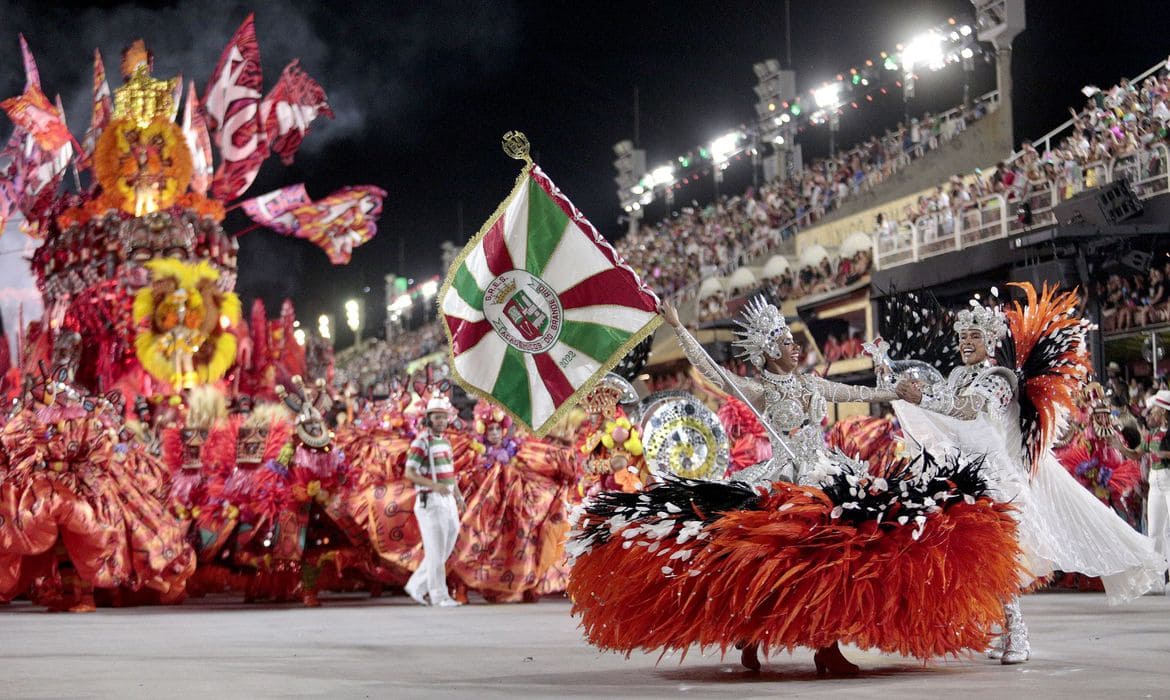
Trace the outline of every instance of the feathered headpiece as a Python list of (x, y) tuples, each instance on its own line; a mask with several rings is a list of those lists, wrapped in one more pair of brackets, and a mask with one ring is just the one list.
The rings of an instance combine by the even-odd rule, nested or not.
[(783, 315), (777, 307), (767, 302), (762, 295), (749, 300), (744, 308), (742, 320), (735, 321), (741, 327), (734, 332), (738, 338), (731, 343), (742, 351), (738, 355), (746, 358), (757, 368), (762, 367), (766, 357), (778, 357), (781, 353), (779, 342), (785, 336), (791, 337), (791, 332)]
[(972, 330), (981, 331), (989, 351), (994, 351), (1007, 332), (1007, 323), (1003, 313), (998, 307), (987, 307), (972, 299), (971, 308), (957, 312), (954, 327), (956, 333)]

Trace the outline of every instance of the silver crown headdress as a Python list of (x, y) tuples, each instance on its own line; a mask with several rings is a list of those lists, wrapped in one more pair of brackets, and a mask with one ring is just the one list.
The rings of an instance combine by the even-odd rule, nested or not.
[(777, 307), (767, 302), (763, 296), (757, 296), (746, 303), (743, 310), (743, 320), (736, 319), (737, 325), (741, 327), (735, 331), (737, 338), (731, 343), (742, 351), (738, 355), (746, 358), (757, 368), (764, 366), (765, 357), (778, 357), (781, 352), (779, 342), (783, 336), (791, 336), (791, 332), (783, 315)]
[(970, 309), (959, 311), (956, 315), (954, 329), (956, 333), (967, 330), (977, 330), (981, 332), (989, 349), (994, 349), (1004, 337), (1007, 331), (1006, 319), (1002, 311), (997, 307), (985, 307), (976, 300), (972, 300)]

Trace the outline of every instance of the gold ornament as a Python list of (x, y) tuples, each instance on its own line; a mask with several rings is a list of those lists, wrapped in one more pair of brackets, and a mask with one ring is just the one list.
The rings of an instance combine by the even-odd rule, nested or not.
[(524, 161), (529, 164), (533, 162), (530, 156), (530, 144), (526, 136), (522, 132), (513, 130), (506, 133), (503, 137), (503, 141), (502, 146), (505, 153), (511, 158)]
[(113, 119), (129, 119), (135, 122), (140, 128), (144, 128), (156, 118), (161, 116), (170, 121), (175, 113), (175, 93), (178, 79), (163, 80), (152, 77), (150, 56), (142, 40), (136, 40), (125, 52), (122, 68), (123, 76), (129, 76), (123, 85), (115, 90)]

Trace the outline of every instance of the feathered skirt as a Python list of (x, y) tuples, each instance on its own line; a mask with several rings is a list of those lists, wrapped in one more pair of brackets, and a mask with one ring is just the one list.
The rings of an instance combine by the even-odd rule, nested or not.
[(822, 648), (837, 641), (923, 659), (984, 649), (1002, 617), (1002, 605), (1017, 592), (1019, 578), (1015, 523), (1010, 507), (988, 498), (979, 460), (962, 462), (956, 456), (939, 465), (928, 455), (891, 465), (880, 474), (869, 474), (867, 465), (836, 455), (843, 468), (820, 488), (778, 482), (758, 492), (743, 484), (671, 479), (640, 494), (605, 493), (585, 503), (577, 513), (568, 551), (575, 557), (568, 590), (590, 643), (608, 651), (683, 651), (693, 646), (724, 651), (737, 643), (758, 643), (766, 649)]

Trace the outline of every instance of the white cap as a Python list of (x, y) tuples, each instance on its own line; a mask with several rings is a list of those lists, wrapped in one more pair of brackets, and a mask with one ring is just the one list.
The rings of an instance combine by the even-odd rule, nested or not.
[(437, 412), (450, 414), (453, 410), (452, 406), (447, 398), (440, 395), (436, 395), (429, 399), (426, 408), (426, 413), (428, 414)]
[(1161, 390), (1147, 400), (1147, 407), (1150, 408), (1157, 407), (1170, 412), (1170, 390)]

